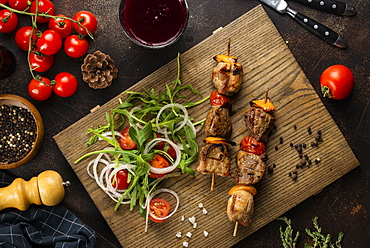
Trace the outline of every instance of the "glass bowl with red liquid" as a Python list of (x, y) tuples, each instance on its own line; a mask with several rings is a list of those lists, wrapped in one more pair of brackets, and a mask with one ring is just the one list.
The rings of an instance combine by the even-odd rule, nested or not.
[(188, 21), (188, 6), (186, 0), (122, 0), (120, 6), (119, 15), (121, 23), (125, 33), (134, 43), (147, 48), (162, 48), (171, 45), (177, 41), (185, 29)]

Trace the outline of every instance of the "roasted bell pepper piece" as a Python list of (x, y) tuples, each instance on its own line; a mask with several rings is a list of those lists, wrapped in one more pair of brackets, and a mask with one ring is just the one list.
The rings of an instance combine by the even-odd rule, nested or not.
[(259, 156), (263, 154), (265, 151), (265, 144), (262, 142), (257, 141), (255, 138), (248, 136), (247, 136), (241, 141), (240, 145), (240, 149), (246, 152), (252, 153)]
[(218, 91), (213, 91), (210, 96), (210, 105), (213, 106), (223, 106), (227, 108), (231, 111), (232, 109), (232, 103), (230, 97), (227, 96), (222, 94), (218, 93)]
[(235, 142), (218, 137), (208, 137), (206, 138), (205, 138), (204, 142), (210, 144), (222, 144), (235, 146), (236, 144)]
[(214, 55), (213, 59), (220, 63), (220, 62), (229, 63), (236, 63), (238, 58), (237, 57), (225, 55), (220, 54), (215, 56)]

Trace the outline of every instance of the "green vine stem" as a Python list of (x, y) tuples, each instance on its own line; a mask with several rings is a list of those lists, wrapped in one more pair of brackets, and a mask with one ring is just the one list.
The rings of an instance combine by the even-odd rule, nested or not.
[(0, 3), (0, 7), (7, 9), (15, 13), (25, 15), (34, 16), (49, 17), (54, 19), (58, 18), (59, 19), (67, 19), (75, 23), (85, 29), (88, 34), (89, 37), (94, 40), (94, 37), (92, 33), (83, 25), (79, 22), (74, 20), (74, 19), (67, 17), (50, 15), (43, 13), (38, 13), (38, 0), (36, 0), (37, 7), (36, 8), (36, 13), (32, 13), (24, 11), (20, 11), (12, 8), (6, 5)]

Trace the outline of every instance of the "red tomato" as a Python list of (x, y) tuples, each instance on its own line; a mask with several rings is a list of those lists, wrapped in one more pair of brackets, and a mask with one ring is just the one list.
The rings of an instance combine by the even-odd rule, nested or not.
[(122, 169), (117, 172), (115, 176), (112, 177), (112, 181), (111, 182), (113, 187), (117, 189), (118, 190), (123, 190), (128, 188), (129, 187), (128, 178), (128, 171)]
[(227, 96), (221, 94), (216, 91), (213, 91), (210, 96), (210, 102), (211, 106), (224, 106), (230, 110), (231, 111), (232, 104), (230, 98)]
[(240, 149), (246, 152), (252, 153), (259, 156), (265, 152), (265, 146), (263, 142), (260, 142), (253, 138), (249, 136), (247, 136), (241, 141), (240, 145)]
[(9, 10), (5, 9), (4, 9), (0, 11), (0, 32), (3, 33), (9, 33), (16, 29), (16, 28), (18, 24), (18, 19), (17, 15)]
[(36, 42), (36, 46), (40, 52), (46, 55), (53, 55), (57, 53), (60, 49), (62, 45), (62, 40), (60, 36), (56, 31), (52, 30), (46, 30), (42, 35)]
[[(170, 211), (170, 205), (168, 201), (164, 199), (159, 198), (155, 198), (150, 201), (150, 205), (149, 207), (150, 211), (155, 217), (159, 218), (163, 218), (169, 215)], [(165, 220), (160, 220), (153, 218), (150, 214), (149, 217), (153, 222), (159, 223), (164, 221)]]
[(29, 59), (31, 67), (34, 71), (40, 72), (44, 72), (51, 68), (51, 67), (53, 64), (54, 60), (54, 56), (52, 55), (44, 55), (39, 52), (31, 52), (29, 56)]
[(88, 34), (85, 28), (87, 28), (89, 31), (91, 33), (96, 32), (95, 31), (97, 27), (97, 20), (96, 18), (91, 12), (87, 11), (82, 11), (78, 12), (74, 15), (73, 20), (83, 25), (84, 27), (81, 26), (76, 23), (73, 23), (73, 26), (76, 32), (81, 34), (85, 36), (88, 35)]
[(0, 3), (5, 5), (7, 2), (7, 0), (0, 0)]
[(128, 127), (123, 130), (122, 130), (121, 134), (123, 137), (124, 138), (119, 137), (117, 140), (119, 143), (122, 149), (129, 150), (135, 149), (137, 146), (138, 145), (134, 142), (132, 140), (128, 133), (130, 128), (131, 127)]
[(354, 76), (351, 70), (347, 67), (343, 65), (334, 65), (327, 68), (321, 75), (320, 80), (321, 90), (324, 97), (328, 97), (332, 99), (342, 99), (348, 96), (351, 92), (353, 88), (354, 84)]
[(170, 155), (172, 159), (176, 160), (176, 152), (174, 148), (166, 142), (164, 141), (162, 141), (158, 143), (155, 148), (158, 150), (164, 151)]
[[(70, 20), (62, 18), (53, 18), (49, 21), (48, 25), (48, 28), (57, 32), (61, 37), (63, 39), (67, 38), (71, 33), (72, 31), (72, 23)], [(60, 15), (56, 15), (56, 17), (66, 17), (65, 15), (59, 14)]]
[(52, 82), (53, 84), (53, 90), (55, 94), (61, 97), (68, 97), (73, 95), (76, 91), (78, 86), (78, 82), (76, 78), (71, 74), (67, 72), (62, 72), (58, 74), (57, 74)]
[(12, 8), (17, 10), (22, 11), (26, 10), (29, 6), (30, 3), (29, 0), (8, 0), (8, 5)]
[[(169, 167), (169, 162), (162, 156), (158, 154), (155, 154), (154, 158), (151, 160), (149, 162), (150, 165), (155, 168), (164, 168)], [(150, 172), (149, 177), (154, 178), (159, 178), (167, 174), (158, 174)]]
[[(32, 27), (30, 26), (24, 26), (17, 31), (15, 35), (15, 41), (17, 45), (21, 50), (28, 51), (30, 38), (32, 31)], [(34, 31), (32, 37), (32, 41), (36, 41), (37, 40), (37, 36), (36, 35), (37, 29), (34, 29)]]
[[(54, 5), (51, 1), (47, 0), (38, 0), (38, 12), (39, 14), (43, 14), (54, 15), (55, 11), (55, 9)], [(51, 19), (50, 17), (46, 17), (38, 16), (36, 21), (38, 22), (36, 23), (46, 23)], [(29, 10), (30, 13), (36, 13), (37, 1), (33, 1)]]
[(67, 55), (71, 57), (76, 58), (83, 56), (88, 50), (88, 43), (86, 39), (85, 38), (81, 38), (77, 35), (72, 35), (68, 37), (67, 37), (64, 43), (64, 49)]
[(41, 77), (41, 79), (40, 80), (32, 79), (29, 84), (28, 87), (28, 91), (30, 96), (34, 99), (38, 101), (42, 101), (46, 100), (51, 96), (52, 92), (52, 87), (51, 83), (49, 79), (45, 77)]

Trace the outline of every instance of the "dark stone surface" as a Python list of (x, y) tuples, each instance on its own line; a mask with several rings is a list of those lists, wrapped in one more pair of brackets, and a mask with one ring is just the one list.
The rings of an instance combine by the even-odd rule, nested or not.
[[(170, 47), (160, 50), (149, 50), (136, 46), (125, 36), (118, 19), (119, 0), (103, 1), (54, 0), (57, 14), (61, 13), (71, 17), (79, 10), (89, 10), (97, 16), (99, 22), (94, 41), (89, 40), (89, 53), (99, 50), (110, 55), (119, 69), (119, 76), (110, 87), (102, 90), (91, 89), (81, 80), (80, 67), (84, 58), (72, 59), (60, 51), (56, 56), (56, 61), (51, 70), (42, 74), (51, 78), (59, 72), (64, 71), (71, 72), (79, 78), (79, 88), (74, 96), (67, 98), (61, 98), (54, 95), (45, 102), (37, 102), (30, 98), (27, 91), (27, 85), (31, 78), (27, 65), (26, 53), (17, 48), (14, 42), (14, 32), (7, 34), (0, 34), (0, 44), (10, 49), (15, 55), (17, 62), (16, 72), (10, 77), (0, 81), (0, 94), (17, 94), (31, 101), (41, 113), (45, 126), (45, 138), (41, 149), (34, 159), (26, 165), (9, 171), (18, 177), (29, 179), (47, 169), (54, 169), (61, 173), (64, 178), (70, 180), (73, 186), (67, 190), (67, 196), (61, 203), (73, 212), (83, 221), (97, 231), (99, 236), (98, 247), (121, 247), (114, 235), (58, 148), (52, 137), (87, 114), (94, 107), (105, 103), (127, 88), (173, 59), (177, 54), (187, 50), (212, 34), (214, 30), (229, 23), (259, 4), (258, 0), (188, 0), (190, 16), (187, 28), (179, 41)], [(340, 49), (329, 45), (308, 32), (288, 16), (278, 14), (270, 9), (265, 8), (316, 91), (320, 94), (319, 78), (322, 71), (329, 66), (335, 64), (343, 64), (352, 69), (355, 75), (355, 87), (352, 94), (347, 98), (339, 101), (327, 99), (322, 100), (352, 148), (361, 165), (332, 184), (286, 213), (292, 221), (294, 229), (302, 233), (297, 246), (302, 248), (307, 239), (303, 229), (312, 227), (311, 220), (317, 215), (324, 233), (331, 233), (334, 240), (340, 231), (344, 232), (343, 247), (370, 247), (369, 211), (370, 207), (370, 164), (369, 160), (370, 120), (370, 63), (368, 54), (369, 50), (370, 25), (368, 15), (370, 8), (368, 0), (346, 0), (357, 9), (358, 13), (355, 17), (336, 16), (316, 10), (292, 1), (289, 2), (291, 7), (307, 15), (340, 33), (347, 41), (349, 45), (347, 49)], [(273, 221), (238, 244), (233, 247), (281, 247), (278, 228), (285, 225), (282, 221)], [(28, 16), (20, 16), (20, 26), (32, 24)], [(46, 30), (46, 25), (39, 25), (41, 30)]]

